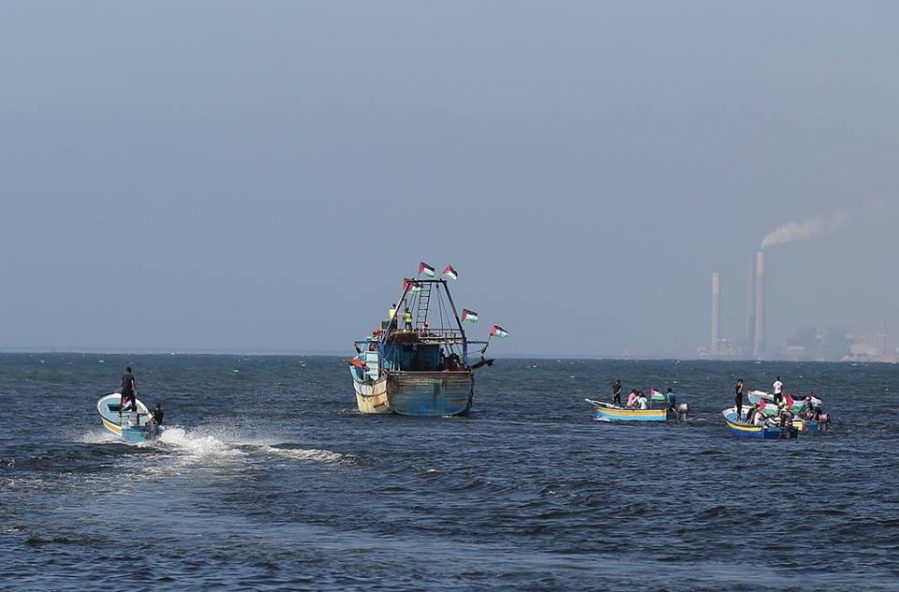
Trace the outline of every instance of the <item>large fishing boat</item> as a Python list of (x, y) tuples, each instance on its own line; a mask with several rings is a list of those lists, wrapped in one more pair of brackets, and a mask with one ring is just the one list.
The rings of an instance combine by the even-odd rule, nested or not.
[[(463, 324), (477, 322), (478, 314), (465, 308), (459, 314), (450, 292), (447, 279), (456, 279), (459, 275), (448, 265), (440, 278), (434, 278), (434, 269), (422, 262), (417, 278), (404, 278), (402, 296), (390, 310), (388, 317), (369, 337), (355, 341), (356, 356), (348, 360), (359, 411), (363, 413), (391, 413), (413, 416), (447, 416), (468, 414), (473, 402), (475, 370), (485, 365), (492, 365), (493, 361), (484, 358), (491, 337), (504, 337), (508, 334), (499, 326), (491, 325), (487, 341), (469, 340)], [(479, 346), (477, 362), (469, 363), (472, 346)]]

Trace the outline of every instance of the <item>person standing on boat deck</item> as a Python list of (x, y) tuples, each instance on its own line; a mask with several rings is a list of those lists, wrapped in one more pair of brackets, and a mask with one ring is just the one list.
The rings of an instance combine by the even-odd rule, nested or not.
[(121, 378), (121, 383), (120, 416), (127, 400), (130, 403), (132, 412), (137, 410), (136, 399), (136, 393), (137, 391), (136, 382), (130, 366), (125, 368), (125, 371)]
[(676, 395), (671, 387), (667, 387), (666, 397), (668, 404), (669, 410), (676, 411)]
[(622, 388), (620, 379), (616, 378), (613, 383), (611, 391), (612, 395), (612, 403), (620, 407), (621, 405), (621, 388)]
[(406, 307), (403, 315), (404, 327), (406, 331), (411, 331), (413, 327), (413, 318), (410, 308)]
[(744, 384), (742, 378), (738, 378), (735, 387), (735, 406), (736, 416), (739, 421), (742, 415), (742, 408), (744, 389)]
[(772, 386), (773, 390), (774, 400), (775, 402), (779, 402), (782, 397), (783, 383), (778, 375)]
[(397, 326), (397, 306), (394, 302), (391, 306), (388, 311), (388, 326), (390, 331), (396, 330)]

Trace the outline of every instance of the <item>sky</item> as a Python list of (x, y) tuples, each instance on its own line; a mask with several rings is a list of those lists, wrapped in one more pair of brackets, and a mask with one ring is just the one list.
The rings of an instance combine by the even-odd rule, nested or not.
[(803, 325), (868, 330), (899, 326), (899, 275), (894, 261), (899, 245), (899, 80), (897, 76), (899, 4), (892, 2), (451, 2), (6, 2), (0, 22), (0, 346), (3, 350), (352, 352), (352, 341), (373, 329), (400, 294), (402, 276), (416, 273), (419, 261), (456, 267), (455, 302), (481, 314), (472, 336), (484, 337), (491, 322), (505, 326), (511, 337), (490, 348), (501, 355), (687, 357), (709, 341), (711, 272), (721, 272), (723, 337), (742, 337), (749, 261), (766, 234), (785, 223), (824, 219), (826, 228), (814, 237), (767, 248), (768, 342), (777, 344)]

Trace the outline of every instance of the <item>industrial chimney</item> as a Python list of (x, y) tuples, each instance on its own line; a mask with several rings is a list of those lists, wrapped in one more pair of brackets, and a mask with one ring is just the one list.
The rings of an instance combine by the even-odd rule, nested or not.
[(710, 354), (715, 357), (719, 356), (720, 329), (720, 279), (718, 271), (712, 274), (712, 314), (711, 331)]
[(747, 280), (747, 307), (745, 333), (744, 347), (744, 351), (747, 356), (752, 356), (755, 342), (755, 256), (752, 256), (749, 262), (749, 272)]
[(759, 359), (764, 355), (766, 348), (765, 296), (764, 255), (762, 251), (759, 251), (756, 256), (755, 291), (755, 324), (753, 354), (755, 359)]

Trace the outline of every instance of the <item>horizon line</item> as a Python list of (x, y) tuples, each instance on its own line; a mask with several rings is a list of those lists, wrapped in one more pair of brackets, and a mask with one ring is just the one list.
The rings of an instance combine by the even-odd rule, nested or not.
[[(114, 351), (85, 348), (59, 349), (29, 348), (0, 348), (0, 354), (21, 355), (57, 355), (61, 354), (82, 355), (101, 355), (124, 356), (134, 355), (159, 356), (242, 356), (265, 357), (285, 356), (298, 357), (306, 356), (344, 358), (349, 352), (336, 352), (328, 350), (317, 351), (313, 350), (215, 350), (211, 349), (181, 350), (149, 349), (129, 351), (120, 350)], [(795, 360), (776, 358), (760, 360), (731, 358), (653, 356), (588, 356), (569, 354), (512, 354), (501, 356), (494, 359), (533, 359), (550, 360), (554, 359), (602, 361), (657, 361), (690, 362), (705, 361), (709, 362), (772, 363), (857, 363), (870, 364), (874, 363), (893, 364), (898, 362), (859, 361), (855, 360)]]

